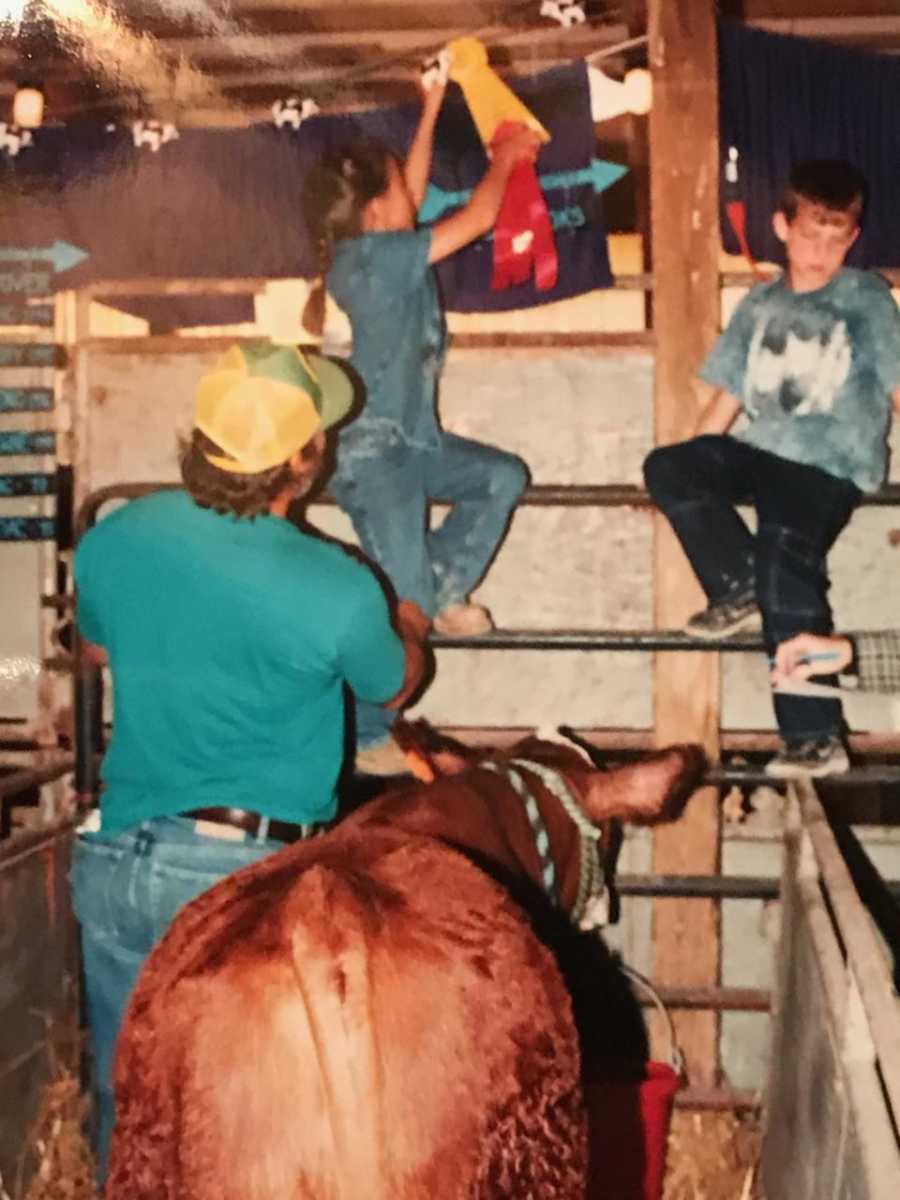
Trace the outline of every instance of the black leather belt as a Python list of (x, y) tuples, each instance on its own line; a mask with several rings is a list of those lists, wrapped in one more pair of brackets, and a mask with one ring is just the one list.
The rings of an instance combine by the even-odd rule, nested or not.
[[(186, 817), (226, 826), (241, 830), (253, 836), (257, 836), (265, 819), (264, 815), (254, 811), (235, 808), (220, 807), (194, 810), (181, 814)], [(265, 836), (269, 839), (289, 844), (314, 835), (326, 827), (322, 824), (303, 824), (287, 822), (270, 818)]]

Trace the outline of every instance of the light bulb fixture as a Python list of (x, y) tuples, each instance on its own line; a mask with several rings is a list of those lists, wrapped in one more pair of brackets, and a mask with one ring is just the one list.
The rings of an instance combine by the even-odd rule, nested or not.
[(17, 32), (22, 22), (29, 0), (0, 0), (0, 25), (9, 25)]
[(22, 82), (18, 87), (13, 100), (12, 117), (13, 125), (23, 129), (34, 129), (40, 127), (44, 113), (44, 95), (39, 86), (29, 82)]
[(588, 71), (592, 117), (595, 123), (606, 121), (625, 113), (643, 115), (650, 111), (652, 100), (652, 82), (650, 72), (642, 67), (629, 70), (623, 81), (617, 81), (609, 77), (598, 67), (589, 66)]
[(635, 115), (646, 115), (652, 107), (652, 79), (651, 72), (645, 68), (632, 68), (625, 74), (624, 83), (628, 100), (628, 111)]

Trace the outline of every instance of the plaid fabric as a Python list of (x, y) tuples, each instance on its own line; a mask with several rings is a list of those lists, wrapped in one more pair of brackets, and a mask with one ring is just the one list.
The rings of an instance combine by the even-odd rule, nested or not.
[(882, 692), (900, 692), (900, 630), (887, 630), (889, 631), (857, 633), (852, 635), (856, 650), (856, 662), (860, 689)]

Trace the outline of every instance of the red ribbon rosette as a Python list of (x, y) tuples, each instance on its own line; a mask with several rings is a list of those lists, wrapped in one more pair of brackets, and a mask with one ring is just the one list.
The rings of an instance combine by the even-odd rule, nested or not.
[[(527, 282), (533, 270), (537, 289), (543, 291), (554, 287), (558, 278), (558, 257), (550, 215), (538, 178), (535, 162), (523, 160), (514, 167), (509, 177), (500, 211), (494, 229), (494, 251), (491, 289), (496, 291)], [(490, 146), (495, 147), (521, 127), (516, 122), (504, 121), (497, 127)]]

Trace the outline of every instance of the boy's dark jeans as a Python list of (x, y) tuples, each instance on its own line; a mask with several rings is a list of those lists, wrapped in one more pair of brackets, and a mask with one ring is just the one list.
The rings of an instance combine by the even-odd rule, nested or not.
[[(862, 496), (856, 485), (814, 467), (798, 464), (725, 435), (705, 435), (651, 452), (644, 464), (644, 474), (649, 493), (671, 524), (710, 602), (754, 591), (762, 613), (766, 646), (771, 656), (779, 643), (799, 632), (830, 633), (833, 628), (827, 593), (826, 555)], [(842, 712), (839, 701), (775, 694), (774, 701), (779, 730), (787, 743), (841, 734)], [(745, 503), (757, 509), (758, 529), (754, 536), (734, 508)], [(833, 677), (816, 677), (819, 683), (837, 682)]]

